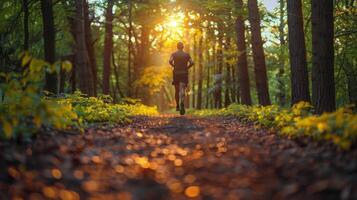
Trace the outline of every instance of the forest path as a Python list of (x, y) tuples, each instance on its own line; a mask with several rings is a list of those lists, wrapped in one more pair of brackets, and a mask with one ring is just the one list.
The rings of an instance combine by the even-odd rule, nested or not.
[(187, 199), (192, 196), (198, 199), (223, 199), (227, 200), (246, 199), (355, 199), (357, 195), (357, 152), (339, 153), (330, 146), (313, 143), (298, 142), (283, 138), (263, 129), (257, 129), (252, 125), (243, 124), (234, 118), (199, 118), (188, 116), (163, 115), (156, 117), (136, 117), (131, 124), (124, 126), (101, 128), (91, 128), (84, 134), (44, 134), (33, 143), (25, 148), (4, 145), (0, 145), (0, 199), (18, 196), (25, 196), (35, 199), (49, 198), (72, 199), (90, 199), (114, 199), (131, 200)]

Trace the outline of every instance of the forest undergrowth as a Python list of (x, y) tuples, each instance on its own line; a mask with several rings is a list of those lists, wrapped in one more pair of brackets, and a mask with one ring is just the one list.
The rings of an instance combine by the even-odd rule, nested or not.
[(59, 130), (75, 129), (81, 132), (89, 125), (95, 123), (102, 123), (121, 124), (130, 122), (130, 116), (145, 115), (158, 115), (157, 108), (143, 105), (140, 101), (129, 99), (123, 99), (115, 104), (110, 96), (102, 95), (95, 97), (89, 97), (78, 91), (73, 94), (65, 94), (55, 97), (45, 92), (41, 92), (44, 86), (43, 79), (46, 73), (58, 73), (60, 69), (68, 71), (71, 69), (71, 64), (67, 62), (59, 62), (51, 65), (44, 61), (32, 57), (25, 53), (22, 57), (21, 69), (17, 72), (5, 73), (0, 74), (4, 82), (0, 84), (0, 139), (13, 139), (20, 138), (27, 140), (37, 133), (43, 128), (53, 128)]
[[(25, 53), (22, 56), (21, 71), (1, 74), (1, 77), (6, 81), (0, 85), (1, 100), (0, 109), (0, 122), (1, 124), (0, 135), (2, 139), (17, 138), (22, 138), (29, 139), (43, 128), (52, 128), (60, 130), (75, 129), (82, 132), (89, 124), (98, 123), (121, 124), (130, 122), (130, 117), (140, 115), (151, 116), (159, 114), (157, 108), (144, 105), (137, 100), (124, 98), (118, 103), (114, 103), (112, 97), (105, 95), (100, 95), (97, 97), (89, 97), (78, 91), (73, 94), (66, 94), (56, 97), (52, 97), (48, 94), (41, 92), (44, 86), (42, 81), (46, 73), (50, 73), (59, 72), (61, 68), (67, 71), (71, 70), (71, 64), (67, 62), (59, 62), (51, 65), (44, 61), (36, 59)], [(266, 106), (249, 106), (237, 104), (233, 104), (226, 108), (221, 109), (191, 110), (189, 113), (196, 116), (235, 116), (246, 122), (253, 122), (258, 126), (268, 127), (277, 130), (278, 134), (294, 138), (307, 136), (317, 140), (325, 140), (330, 141), (342, 149), (348, 149), (356, 143), (357, 137), (357, 115), (353, 112), (351, 107), (343, 107), (332, 113), (325, 113), (321, 115), (315, 115), (313, 107), (308, 102), (301, 102), (289, 108), (283, 108), (276, 105)]]
[(346, 107), (340, 108), (336, 111), (331, 113), (325, 113), (321, 115), (315, 115), (313, 108), (308, 102), (300, 102), (289, 108), (283, 108), (276, 105), (266, 106), (249, 106), (237, 104), (233, 104), (226, 108), (211, 110), (194, 110), (190, 111), (193, 115), (205, 117), (210, 116), (235, 116), (246, 122), (251, 122), (260, 127), (267, 127), (276, 130), (281, 135), (291, 138), (306, 137), (310, 137), (315, 140), (325, 140), (333, 142), (337, 146), (342, 149), (349, 149), (356, 144), (357, 136), (357, 114), (353, 113), (351, 107)]

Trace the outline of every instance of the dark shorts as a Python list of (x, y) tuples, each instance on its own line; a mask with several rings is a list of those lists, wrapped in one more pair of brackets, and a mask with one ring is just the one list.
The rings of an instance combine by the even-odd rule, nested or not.
[(174, 85), (178, 85), (181, 82), (185, 83), (187, 86), (188, 82), (188, 73), (173, 73), (173, 80), (172, 84)]

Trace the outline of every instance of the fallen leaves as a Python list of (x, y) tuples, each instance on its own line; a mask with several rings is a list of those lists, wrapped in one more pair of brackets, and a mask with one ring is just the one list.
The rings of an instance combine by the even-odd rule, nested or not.
[(185, 189), (185, 195), (191, 198), (197, 197), (200, 193), (200, 188), (197, 186), (191, 186)]
[(164, 199), (247, 199), (288, 199), (295, 194), (308, 199), (317, 194), (323, 199), (332, 190), (343, 199), (353, 199), (356, 195), (357, 187), (352, 184), (357, 178), (353, 173), (356, 171), (355, 151), (345, 155), (323, 147), (309, 145), (303, 148), (294, 142), (271, 135), (268, 131), (256, 128), (250, 125), (243, 125), (234, 119), (217, 118), (205, 119), (185, 117), (179, 118), (168, 116), (155, 118), (137, 117), (130, 126), (98, 129), (92, 127), (84, 135), (58, 135), (42, 138), (20, 151), (11, 147), (1, 152), (0, 156), (5, 155), (4, 164), (0, 165), (0, 189), (0, 193), (7, 190), (9, 198), (16, 199), (103, 199), (107, 200), (116, 199), (126, 200), (143, 199), (155, 200)]

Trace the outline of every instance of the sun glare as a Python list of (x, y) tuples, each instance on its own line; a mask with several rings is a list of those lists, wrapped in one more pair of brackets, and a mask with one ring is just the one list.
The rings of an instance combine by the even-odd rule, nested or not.
[(177, 28), (179, 24), (176, 20), (172, 19), (168, 22), (169, 27), (173, 28)]
[(177, 41), (183, 41), (185, 38), (185, 33), (187, 33), (187, 30), (185, 26), (185, 22), (186, 22), (184, 13), (183, 12), (179, 10), (175, 10), (175, 12), (169, 13), (168, 13), (162, 21), (162, 23), (158, 24), (155, 28), (155, 30), (163, 35), (164, 42), (164, 46), (168, 47), (167, 51), (168, 49), (171, 53), (172, 49), (176, 49), (176, 45)]

